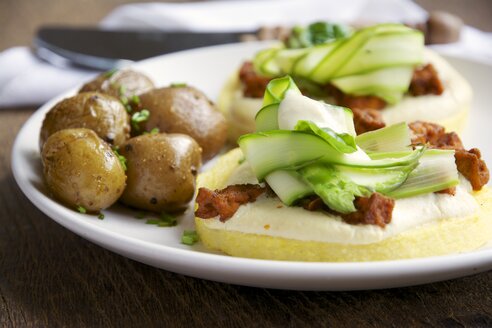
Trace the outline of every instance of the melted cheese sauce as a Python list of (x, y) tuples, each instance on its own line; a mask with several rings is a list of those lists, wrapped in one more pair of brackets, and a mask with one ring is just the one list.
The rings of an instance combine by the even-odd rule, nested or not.
[[(413, 228), (426, 224), (449, 218), (459, 218), (471, 215), (478, 211), (479, 207), (471, 193), (471, 187), (468, 181), (461, 177), (461, 182), (457, 188), (455, 196), (434, 193), (397, 200), (393, 212), (392, 221), (384, 228), (373, 225), (351, 225), (344, 222), (340, 217), (322, 212), (311, 212), (299, 207), (287, 207), (277, 198), (262, 196), (255, 202), (242, 205), (232, 218), (223, 223), (216, 219), (208, 221), (208, 226), (213, 229), (221, 229), (241, 232), (274, 236), (297, 240), (326, 242), (350, 244), (366, 244), (378, 242)], [(225, 185), (244, 183), (258, 183), (248, 164), (243, 162), (233, 173)]]

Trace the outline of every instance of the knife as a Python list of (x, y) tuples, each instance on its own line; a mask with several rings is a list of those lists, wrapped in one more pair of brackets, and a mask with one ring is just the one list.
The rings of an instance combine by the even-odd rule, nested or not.
[(255, 32), (201, 33), (178, 31), (136, 30), (103, 30), (95, 28), (87, 28), (56, 26), (47, 26), (39, 29), (34, 40), (34, 51), (42, 59), (59, 66), (73, 65), (104, 70), (121, 67), (135, 61), (177, 51), (213, 45), (240, 42), (245, 35), (257, 33)]

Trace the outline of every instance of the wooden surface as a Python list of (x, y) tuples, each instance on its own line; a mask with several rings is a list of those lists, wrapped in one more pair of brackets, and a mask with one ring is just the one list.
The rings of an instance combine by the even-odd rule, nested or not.
[[(70, 327), (131, 326), (135, 327), (168, 326), (192, 327), (293, 326), (396, 326), (492, 327), (492, 271), (460, 279), (414, 287), (375, 291), (343, 292), (298, 292), (260, 289), (230, 285), (195, 279), (153, 268), (114, 254), (83, 239), (58, 225), (35, 208), (20, 191), (13, 179), (10, 168), (10, 151), (16, 133), (36, 108), (0, 108), (0, 278), (0, 327)], [(448, 1), (454, 10), (463, 11), (469, 23), (473, 23), (474, 3), (490, 12), (490, 1)], [(5, 15), (5, 7), (14, 13), (27, 6), (25, 1), (4, 1), (0, 2), (0, 15)], [(19, 21), (13, 25), (9, 20), (1, 33), (12, 33), (23, 25), (23, 15), (17, 15)], [(40, 1), (36, 3), (59, 5), (58, 12), (74, 8), (74, 4), (62, 1)], [(476, 17), (476, 25), (492, 31), (492, 22), (481, 19)], [(46, 21), (54, 18), (41, 9), (35, 19), (43, 23), (43, 14), (49, 16)], [(99, 2), (93, 0), (78, 2), (87, 6), (98, 6)], [(113, 7), (116, 1), (107, 1), (101, 8)], [(22, 38), (30, 38), (31, 30), (23, 30)], [(3, 42), (2, 47), (14, 45)], [(85, 17), (88, 23), (94, 17)]]

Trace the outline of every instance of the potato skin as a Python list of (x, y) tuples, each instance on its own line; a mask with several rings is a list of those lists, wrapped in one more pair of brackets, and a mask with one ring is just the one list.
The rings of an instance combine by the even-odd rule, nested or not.
[(213, 157), (223, 146), (226, 140), (227, 134), (227, 128), (226, 121), (222, 113), (217, 110), (212, 102), (200, 91), (192, 87), (167, 87), (152, 90), (140, 96), (140, 106), (149, 110), (150, 114), (149, 119), (141, 124), (142, 130), (149, 131), (155, 127), (159, 128), (160, 132), (171, 133), (182, 133), (190, 136), (195, 139), (202, 148), (202, 159), (205, 161)]
[(87, 128), (95, 131), (100, 138), (114, 145), (119, 145), (126, 141), (130, 135), (130, 131), (129, 116), (124, 107), (118, 100), (113, 97), (99, 93), (91, 92), (78, 94), (63, 100), (58, 103), (47, 113), (43, 122), (40, 134), (40, 149), (42, 149), (43, 145), (50, 135), (60, 130), (70, 128)]
[(94, 131), (82, 128), (61, 130), (55, 133), (48, 138), (42, 150), (43, 171), (46, 184), (51, 193), (59, 200), (72, 208), (83, 207), (89, 212), (96, 212), (108, 207), (117, 201), (124, 190), (126, 177), (121, 163), (108, 144), (98, 137)]
[(149, 91), (155, 87), (151, 79), (144, 74), (136, 71), (126, 69), (118, 70), (117, 71), (104, 73), (98, 76), (93, 80), (83, 85), (79, 92), (80, 93), (84, 92), (95, 91), (112, 96), (119, 99), (123, 97), (130, 98), (133, 96)]
[(184, 210), (193, 196), (197, 171), (201, 165), (201, 150), (198, 144), (191, 137), (181, 134), (146, 134), (129, 139), (118, 151), (127, 158), (127, 186), (120, 200), (125, 204), (140, 209), (156, 212), (178, 212)]

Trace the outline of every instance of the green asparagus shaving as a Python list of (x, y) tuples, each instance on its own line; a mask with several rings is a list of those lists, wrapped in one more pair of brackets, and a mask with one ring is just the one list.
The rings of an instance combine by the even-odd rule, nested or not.
[(301, 95), (300, 91), (293, 80), (290, 76), (286, 76), (280, 78), (274, 79), (268, 83), (265, 92), (263, 100), (263, 107), (267, 106), (271, 104), (278, 104), (283, 100), (285, 96), (288, 91), (293, 91)]
[(182, 243), (186, 245), (194, 245), (199, 239), (198, 234), (193, 230), (184, 230), (181, 240)]
[(352, 153), (356, 151), (357, 147), (355, 142), (355, 138), (351, 135), (346, 133), (342, 133), (338, 134), (331, 129), (327, 127), (323, 128), (319, 128), (317, 125), (310, 121), (299, 120), (293, 131), (299, 131), (313, 134), (318, 136), (323, 139), (334, 148), (338, 151), (342, 153)]
[(278, 124), (278, 111), (279, 103), (272, 103), (260, 109), (256, 115), (255, 118), (256, 131), (259, 132), (266, 131), (275, 130), (279, 129)]
[(408, 151), (411, 144), (410, 130), (408, 126), (405, 122), (396, 124), (372, 131), (367, 132), (356, 136), (355, 141), (359, 147), (363, 149), (366, 152), (385, 152)]
[(255, 117), (256, 129), (258, 132), (278, 129), (278, 119), (277, 119), (279, 103), (283, 100), (287, 92), (290, 91), (301, 94), (295, 83), (289, 75), (281, 78), (273, 79), (267, 86), (264, 96), (262, 109), (257, 113)]
[(293, 170), (278, 170), (271, 173), (265, 177), (265, 181), (267, 182), (269, 187), (273, 190), (283, 203), (289, 206), (296, 202), (296, 201), (314, 193), (313, 189), (303, 180), (301, 175), (297, 172)]
[(141, 111), (137, 112), (134, 113), (131, 118), (131, 122), (132, 126), (137, 132), (141, 130), (140, 129), (139, 123), (146, 121), (147, 121), (150, 115), (150, 112), (146, 109), (142, 109)]
[(346, 33), (329, 25), (317, 23), (306, 29), (295, 28), (289, 44), (297, 49), (276, 46), (259, 52), (253, 60), (255, 70), (261, 75), (273, 78), (279, 76), (290, 74), (296, 79), (301, 79), (309, 81), (319, 86), (323, 86), (330, 82), (345, 93), (356, 95), (374, 95), (380, 97), (390, 104), (397, 103), (408, 89), (414, 68), (423, 62), (424, 39), (421, 32), (399, 24), (381, 24), (361, 29), (352, 34)]
[(295, 170), (299, 168), (318, 161), (322, 163), (344, 165), (344, 166), (366, 168), (380, 168), (412, 165), (421, 157), (425, 149), (424, 147), (419, 147), (415, 150), (402, 157), (396, 158), (391, 158), (387, 157), (382, 159), (368, 160), (350, 156), (352, 154), (345, 154), (338, 151), (323, 139), (315, 135), (297, 131), (275, 130), (243, 135), (238, 139), (238, 143), (257, 178), (261, 180), (270, 173), (276, 170), (282, 169)]
[(187, 86), (187, 84), (182, 82), (173, 82), (175, 83), (171, 83), (170, 86), (174, 88), (185, 87)]
[(395, 198), (402, 198), (435, 192), (458, 185), (459, 181), (458, 173), (455, 162), (454, 154), (454, 150), (441, 150), (433, 149), (428, 151), (420, 158), (419, 165), (409, 175), (405, 182), (398, 188), (388, 193), (389, 196)]

